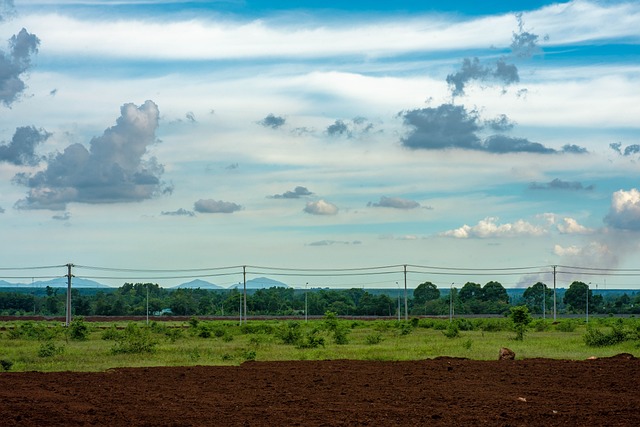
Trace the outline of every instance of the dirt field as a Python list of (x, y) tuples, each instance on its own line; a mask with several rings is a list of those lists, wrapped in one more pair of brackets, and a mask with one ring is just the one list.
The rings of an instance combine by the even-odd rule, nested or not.
[(84, 425), (117, 426), (450, 426), (488, 425), (493, 426), (640, 426), (640, 360), (621, 355), (613, 358), (583, 361), (565, 361), (537, 359), (509, 361), (475, 361), (443, 358), (413, 362), (314, 361), (284, 362), (249, 362), (237, 367), (207, 367), (116, 369), (101, 373), (0, 373), (0, 423), (4, 426), (69, 426)]

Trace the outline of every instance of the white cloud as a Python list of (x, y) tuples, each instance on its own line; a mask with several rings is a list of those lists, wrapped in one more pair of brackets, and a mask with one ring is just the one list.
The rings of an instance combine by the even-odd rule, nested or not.
[(304, 212), (311, 214), (318, 215), (336, 215), (338, 212), (338, 208), (334, 204), (327, 202), (323, 200), (316, 201), (307, 203), (305, 209), (304, 207)]
[(464, 225), (460, 228), (447, 231), (440, 234), (442, 236), (466, 239), (467, 238), (480, 238), (534, 236), (541, 236), (549, 233), (546, 228), (537, 226), (523, 220), (519, 220), (513, 223), (497, 224), (498, 218), (493, 217), (489, 217), (480, 221), (474, 226)]
[(605, 218), (605, 222), (615, 229), (640, 230), (640, 191), (634, 188), (628, 191), (622, 190), (613, 193), (609, 213)]
[(589, 234), (594, 232), (594, 230), (584, 226), (578, 223), (576, 219), (568, 217), (564, 217), (561, 223), (557, 224), (557, 228), (560, 233), (565, 234)]

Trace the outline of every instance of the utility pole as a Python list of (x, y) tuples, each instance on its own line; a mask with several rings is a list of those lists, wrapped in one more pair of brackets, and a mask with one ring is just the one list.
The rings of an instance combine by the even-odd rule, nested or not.
[(405, 263), (404, 268), (404, 296), (405, 316), (405, 321), (409, 320), (408, 319), (408, 306), (407, 285), (407, 266)]
[(73, 278), (72, 272), (72, 268), (74, 265), (68, 262), (67, 267), (67, 287), (66, 310), (66, 317), (65, 326), (69, 328), (71, 321), (71, 292), (72, 276)]
[(308, 303), (307, 292), (308, 282), (306, 282), (305, 287), (305, 310), (304, 308), (305, 314), (305, 323), (309, 322), (308, 321)]
[(553, 289), (554, 287), (553, 296), (553, 317), (554, 323), (556, 320), (556, 309), (557, 305), (556, 294), (556, 271), (557, 267), (555, 264), (553, 267)]
[(246, 266), (243, 266), (243, 272), (244, 292), (244, 321), (246, 324), (247, 318), (247, 297), (246, 278)]

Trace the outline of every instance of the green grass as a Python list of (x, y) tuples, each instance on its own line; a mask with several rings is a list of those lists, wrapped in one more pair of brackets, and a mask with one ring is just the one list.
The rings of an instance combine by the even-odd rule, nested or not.
[[(0, 322), (0, 360), (11, 361), (11, 371), (101, 371), (118, 367), (186, 366), (201, 365), (238, 365), (248, 360), (267, 361), (352, 359), (388, 361), (419, 360), (441, 356), (462, 357), (479, 360), (496, 360), (500, 347), (510, 347), (516, 354), (516, 358), (546, 358), (582, 360), (592, 356), (605, 357), (625, 352), (640, 356), (639, 323), (636, 319), (624, 319), (624, 327), (631, 333), (628, 341), (605, 347), (590, 347), (585, 344), (586, 325), (580, 320), (573, 320), (574, 326), (567, 328), (549, 323), (541, 333), (530, 328), (521, 342), (517, 340), (506, 319), (473, 319), (459, 322), (460, 334), (455, 338), (447, 338), (443, 333), (449, 324), (448, 320), (421, 319), (417, 327), (409, 328), (406, 323), (393, 320), (379, 321), (340, 321), (340, 325), (348, 329), (348, 344), (336, 345), (331, 330), (326, 329), (323, 320), (298, 322), (303, 335), (315, 328), (326, 344), (313, 348), (304, 348), (291, 344), (284, 344), (278, 333), (286, 324), (278, 321), (252, 321), (242, 329), (235, 323), (227, 321), (202, 321), (194, 325), (189, 322), (157, 322), (148, 332), (155, 345), (150, 353), (112, 353), (115, 341), (102, 339), (105, 330), (113, 325), (105, 323), (87, 323), (89, 328), (88, 339), (83, 341), (70, 340), (58, 323), (42, 322), (25, 326), (25, 322)], [(36, 336), (22, 336), (15, 338), (15, 330), (21, 329), (27, 331), (48, 329), (55, 333)], [(594, 319), (590, 324), (606, 332), (615, 319)], [(60, 351), (42, 358), (42, 346), (48, 343)], [(116, 323), (118, 333), (122, 333), (127, 323)], [(206, 339), (199, 335), (202, 330), (212, 331)], [(145, 331), (145, 323), (136, 323), (137, 330)]]

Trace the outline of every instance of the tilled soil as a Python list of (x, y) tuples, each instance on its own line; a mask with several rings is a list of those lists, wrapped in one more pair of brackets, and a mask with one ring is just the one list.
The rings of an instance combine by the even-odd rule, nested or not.
[(0, 424), (4, 426), (327, 426), (589, 426), (640, 426), (640, 359), (621, 355), (613, 358), (581, 361), (536, 359), (507, 361), (476, 361), (446, 358), (409, 362), (347, 361), (248, 362), (236, 367), (178, 367), (115, 369), (98, 373), (67, 372), (55, 373), (0, 373)]

